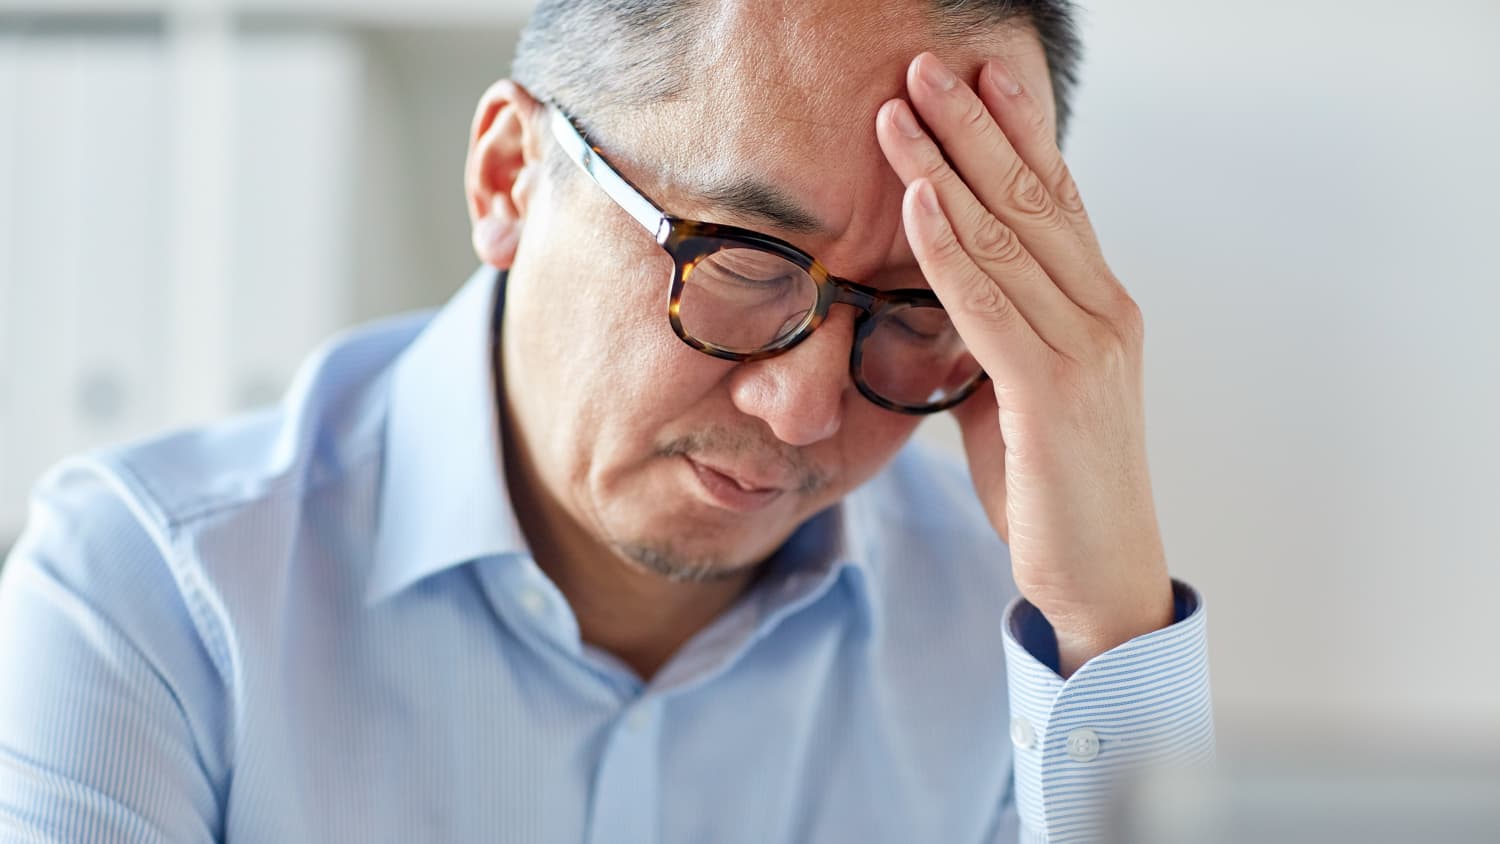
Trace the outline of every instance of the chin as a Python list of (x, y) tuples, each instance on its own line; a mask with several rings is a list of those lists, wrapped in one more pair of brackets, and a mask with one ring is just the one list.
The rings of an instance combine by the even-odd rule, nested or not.
[(700, 582), (733, 578), (754, 568), (777, 550), (798, 524), (789, 518), (767, 518), (772, 514), (728, 514), (692, 506), (675, 512), (621, 520), (622, 531), (613, 532), (609, 545), (624, 559), (635, 565), (675, 580)]
[(723, 557), (685, 554), (669, 545), (642, 542), (616, 546), (616, 552), (634, 568), (679, 583), (710, 583), (736, 579), (757, 566), (754, 562), (737, 564), (726, 562)]

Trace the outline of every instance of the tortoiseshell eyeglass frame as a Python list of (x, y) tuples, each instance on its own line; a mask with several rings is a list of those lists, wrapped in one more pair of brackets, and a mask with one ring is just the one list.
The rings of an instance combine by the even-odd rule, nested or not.
[[(983, 372), (949, 397), (935, 404), (911, 405), (890, 401), (868, 385), (862, 375), (862, 344), (878, 324), (878, 317), (885, 311), (898, 306), (942, 307), (931, 290), (914, 288), (884, 291), (832, 275), (822, 264), (806, 252), (781, 239), (749, 229), (682, 218), (666, 213), (605, 159), (601, 151), (588, 140), (583, 131), (557, 104), (546, 104), (551, 131), (569, 158), (591, 177), (613, 201), (647, 230), (675, 263), (667, 310), (671, 327), (683, 343), (709, 356), (732, 361), (755, 361), (781, 355), (805, 340), (826, 318), (833, 304), (846, 304), (858, 309), (850, 360), (850, 375), (859, 392), (869, 401), (888, 410), (911, 415), (924, 415), (942, 411), (965, 401), (987, 377)], [(680, 305), (686, 279), (700, 260), (729, 247), (757, 249), (780, 257), (806, 270), (816, 286), (816, 303), (799, 326), (772, 344), (751, 352), (735, 351), (696, 338), (685, 329), (680, 318)]]

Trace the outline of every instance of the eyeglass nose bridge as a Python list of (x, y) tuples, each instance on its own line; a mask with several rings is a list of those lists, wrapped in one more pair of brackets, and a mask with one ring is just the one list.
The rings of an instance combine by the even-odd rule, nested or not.
[(859, 320), (863, 321), (876, 314), (886, 299), (876, 289), (841, 277), (829, 275), (827, 279), (827, 286), (831, 291), (828, 303), (829, 308), (835, 304), (847, 304), (860, 311)]

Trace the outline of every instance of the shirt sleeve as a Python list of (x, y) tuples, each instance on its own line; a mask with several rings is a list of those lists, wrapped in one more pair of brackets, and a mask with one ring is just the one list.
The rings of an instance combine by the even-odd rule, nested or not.
[(218, 835), (221, 799), (227, 786), (225, 754), (216, 737), (224, 735), (224, 688), (159, 546), (128, 505), (91, 471), (54, 471), (34, 495), (28, 525), (0, 575), (0, 842), (210, 842)]
[(1004, 620), (1014, 758), (1013, 809), (1019, 819), (1019, 841), (1023, 844), (1068, 844), (1107, 840), (1113, 789), (1128, 772), (1150, 765), (1190, 766), (1210, 762), (1215, 750), (1206, 638), (1206, 610), (1198, 594), (1184, 583), (1173, 581), (1176, 622), (1168, 627), (1139, 636), (1091, 659), (1066, 680), (1059, 676), (1056, 638), (1043, 615), (1022, 598), (1008, 606)]

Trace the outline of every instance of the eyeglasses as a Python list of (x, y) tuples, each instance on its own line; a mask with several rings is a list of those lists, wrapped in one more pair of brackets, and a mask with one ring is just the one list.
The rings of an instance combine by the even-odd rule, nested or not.
[(985, 377), (933, 292), (925, 289), (880, 290), (831, 275), (816, 259), (786, 241), (748, 229), (680, 218), (667, 214), (605, 160), (570, 117), (555, 105), (547, 106), (551, 130), (563, 149), (618, 205), (645, 228), (674, 261), (667, 314), (674, 332), (686, 345), (713, 357), (735, 361), (761, 360), (788, 352), (820, 326), (834, 303), (858, 308), (850, 360), (850, 376), (861, 394), (880, 407), (907, 414), (930, 414), (953, 406), (970, 396)]

